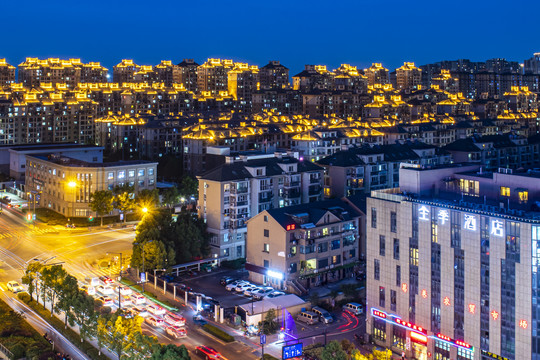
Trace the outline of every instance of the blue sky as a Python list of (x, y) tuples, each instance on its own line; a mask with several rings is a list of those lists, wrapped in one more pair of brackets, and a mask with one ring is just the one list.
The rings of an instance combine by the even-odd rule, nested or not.
[(324, 64), (333, 69), (343, 62), (365, 67), (374, 62), (381, 62), (391, 70), (408, 60), (419, 64), (463, 58), (479, 61), (495, 57), (501, 57), (521, 62), (540, 50), (540, 28), (537, 21), (540, 10), (540, 1), (487, 1), (393, 0), (321, 1), (317, 0), (231, 1), (184, 1), (180, 0), (130, 1), (59, 1), (27, 0), (2, 2), (2, 26), (4, 38), (0, 47), (0, 57), (4, 57), (15, 66), (27, 57), (77, 57), (85, 61), (99, 61), (110, 69), (123, 58), (132, 58), (140, 65), (158, 63), (162, 58), (178, 63), (184, 58), (193, 58), (200, 63), (209, 57), (229, 58), (262, 66), (270, 60), (278, 60), (291, 69), (291, 76), (300, 71), (305, 64)]

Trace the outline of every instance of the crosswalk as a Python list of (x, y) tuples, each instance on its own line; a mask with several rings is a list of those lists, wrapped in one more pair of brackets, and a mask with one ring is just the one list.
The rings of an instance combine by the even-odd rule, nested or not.
[(0, 239), (16, 238), (21, 237), (35, 235), (44, 235), (53, 232), (57, 232), (56, 230), (52, 229), (41, 229), (37, 228), (35, 229), (20, 231), (16, 231), (0, 232)]

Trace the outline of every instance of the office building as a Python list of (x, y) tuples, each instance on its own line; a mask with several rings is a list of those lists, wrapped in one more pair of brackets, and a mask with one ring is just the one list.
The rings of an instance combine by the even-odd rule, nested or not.
[(506, 169), (488, 173), (478, 165), (454, 164), (428, 169), (402, 164), (399, 188), (373, 191), (366, 204), (367, 245), (367, 332), (378, 345), (390, 348), (398, 353), (404, 352), (407, 358), (427, 359), (488, 360), (497, 359), (524, 360), (540, 358), (537, 329), (538, 313), (537, 295), (539, 288), (537, 276), (540, 232), (539, 208), (534, 199), (540, 195), (540, 174), (531, 170), (513, 171)]

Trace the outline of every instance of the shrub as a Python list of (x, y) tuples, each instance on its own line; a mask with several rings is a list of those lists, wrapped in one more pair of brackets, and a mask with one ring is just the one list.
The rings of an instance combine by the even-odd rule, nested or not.
[(207, 324), (202, 327), (204, 331), (205, 331), (213, 335), (226, 342), (231, 342), (235, 341), (233, 336), (232, 336), (219, 328), (215, 326), (210, 324)]
[(244, 258), (239, 258), (239, 259), (223, 261), (221, 262), (221, 266), (227, 268), (236, 270), (241, 268), (245, 265), (246, 259)]
[(264, 357), (263, 355), (262, 360), (279, 360), (278, 358), (271, 356), (273, 355), (268, 354), (264, 354)]
[(25, 292), (19, 292), (17, 296), (19, 300), (23, 301), (24, 303), (28, 303), (31, 299), (29, 294)]

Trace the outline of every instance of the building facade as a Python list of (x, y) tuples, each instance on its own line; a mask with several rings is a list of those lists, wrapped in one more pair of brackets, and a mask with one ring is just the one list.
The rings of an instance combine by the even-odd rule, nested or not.
[(538, 207), (532, 199), (539, 195), (540, 187), (540, 174), (530, 171), (515, 173), (508, 171), (489, 173), (483, 172), (478, 165), (456, 164), (430, 169), (402, 167), (400, 175), (400, 188), (374, 191), (367, 200), (366, 211), (367, 241), (367, 331), (375, 342), (416, 359), (469, 359), (480, 360), (503, 359), (540, 359), (536, 330), (538, 320), (537, 297), (538, 285), (537, 274), (540, 228)]

